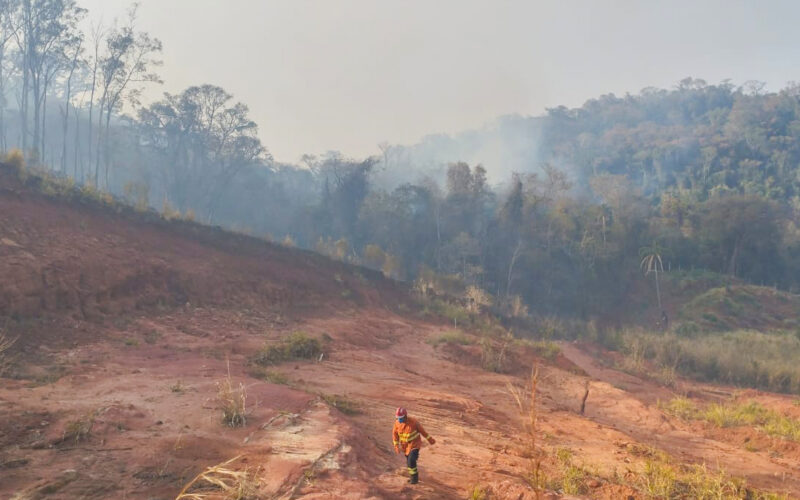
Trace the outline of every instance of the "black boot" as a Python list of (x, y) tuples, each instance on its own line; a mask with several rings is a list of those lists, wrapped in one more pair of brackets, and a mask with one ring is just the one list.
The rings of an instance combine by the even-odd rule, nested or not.
[(411, 475), (409, 481), (407, 481), (411, 484), (417, 484), (419, 480), (418, 474), (415, 474)]

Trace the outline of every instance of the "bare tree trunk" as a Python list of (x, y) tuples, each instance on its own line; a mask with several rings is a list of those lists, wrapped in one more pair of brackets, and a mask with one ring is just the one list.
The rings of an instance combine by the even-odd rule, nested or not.
[(657, 294), (657, 299), (659, 310), (663, 311), (661, 299), (659, 282), (658, 277), (658, 268), (654, 269), (656, 286)]
[(67, 165), (67, 141), (69, 117), (69, 113), (71, 94), (71, 83), (81, 46), (79, 44), (75, 52), (67, 80), (65, 100), (65, 108), (63, 124), (63, 135), (61, 159), (61, 170), (64, 175), (66, 175)]
[(30, 81), (28, 63), (29, 54), (28, 53), (28, 44), (26, 41), (22, 64), (23, 72), (23, 82), (20, 103), (20, 123), (21, 141), (23, 154), (27, 157), (28, 153), (27, 149), (28, 133), (28, 101)]
[(588, 398), (590, 386), (590, 382), (587, 380), (585, 384), (585, 390), (584, 394), (582, 398), (580, 409), (580, 415), (584, 415), (585, 411), (586, 402)]
[(112, 114), (112, 107), (108, 104), (106, 114), (105, 133), (103, 151), (104, 174), (105, 180), (105, 189), (109, 191), (109, 179), (110, 135), (110, 122)]
[(435, 217), (437, 237), (436, 260), (436, 268), (439, 272), (441, 268), (441, 232), (440, 211), (440, 207), (437, 205), (435, 209)]
[[(89, 174), (91, 175), (93, 137), (93, 112), (96, 88), (97, 86), (97, 73), (99, 62), (99, 49), (102, 38), (102, 26), (100, 25), (93, 29), (94, 55), (91, 87), (88, 118), (88, 147), (87, 152), (89, 168)], [(96, 187), (98, 181), (96, 170), (94, 181)]]
[(39, 149), (41, 134), (41, 120), (41, 107), (42, 103), (41, 96), (41, 82), (39, 76), (32, 74), (32, 88), (34, 109), (33, 110), (33, 125), (32, 148), (32, 158), (39, 163), (40, 155)]
[(515, 248), (510, 262), (509, 267), (507, 278), (507, 284), (505, 294), (506, 297), (508, 297), (510, 293), (510, 287), (512, 282), (513, 272), (514, 267), (517, 259), (521, 250), (522, 245), (521, 238), (517, 244)]
[(100, 158), (102, 138), (102, 123), (104, 103), (104, 98), (102, 98), (100, 102), (100, 108), (98, 122), (98, 132), (97, 151), (95, 159), (94, 185), (97, 188), (99, 184)]
[(6, 108), (5, 89), (5, 76), (3, 72), (3, 66), (5, 58), (5, 49), (8, 38), (2, 42), (2, 46), (0, 46), (0, 149), (4, 152), (7, 150), (6, 137), (5, 108)]
[[(80, 114), (76, 108), (75, 117), (75, 133), (74, 156), (74, 179), (78, 182), (78, 172), (80, 153)], [(80, 183), (83, 184), (84, 180), (84, 172), (83, 165), (81, 159), (80, 170)]]
[(41, 152), (40, 154), (41, 160), (40, 160), (43, 165), (45, 164), (46, 152), (46, 121), (47, 99), (47, 95), (48, 83), (47, 78), (45, 81), (42, 98), (42, 106), (41, 110), (42, 114), (41, 143), (40, 148)]

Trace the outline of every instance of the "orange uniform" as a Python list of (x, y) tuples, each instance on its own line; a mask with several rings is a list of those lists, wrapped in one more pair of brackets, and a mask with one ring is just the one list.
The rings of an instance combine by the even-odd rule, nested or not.
[(406, 456), (410, 454), (411, 450), (421, 448), (421, 437), (429, 438), (428, 434), (417, 420), (411, 417), (407, 417), (403, 423), (395, 421), (392, 432), (393, 445), (396, 447), (400, 446)]

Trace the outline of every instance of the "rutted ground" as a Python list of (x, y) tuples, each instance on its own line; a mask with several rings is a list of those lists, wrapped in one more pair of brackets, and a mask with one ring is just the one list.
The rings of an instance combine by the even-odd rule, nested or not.
[[(604, 366), (582, 346), (562, 343), (563, 357), (552, 362), (539, 359), (524, 348), (515, 348), (512, 374), (496, 374), (480, 368), (480, 346), (432, 346), (425, 342), (448, 328), (420, 318), (394, 285), (324, 259), (242, 239), (231, 242), (185, 231), (181, 235), (83, 207), (53, 204), (16, 188), (0, 191), (0, 311), (8, 320), (9, 332), (21, 336), (15, 348), (17, 379), (0, 378), (0, 497), (23, 499), (119, 498), (170, 499), (201, 470), (239, 456), (234, 466), (259, 478), (261, 498), (464, 498), (476, 485), (498, 498), (534, 498), (526, 480), (533, 463), (510, 386), (524, 387), (531, 366), (539, 364), (537, 444), (552, 457), (558, 448), (571, 450), (574, 462), (593, 472), (586, 495), (598, 498), (640, 497), (631, 486), (651, 446), (684, 463), (703, 463), (747, 480), (749, 486), (800, 496), (800, 454), (790, 444), (749, 451), (742, 444), (743, 430), (716, 430), (665, 415), (657, 404), (674, 396), (672, 391)], [(266, 342), (300, 330), (326, 340), (321, 360), (282, 363), (272, 368), (289, 384), (269, 383), (252, 375), (250, 358)], [(390, 433), (394, 408), (401, 405), (421, 419), (438, 444), (423, 447), (420, 463), (421, 484), (412, 488), (406, 482), (403, 459), (392, 453)], [(222, 425), (217, 384), (228, 377), (246, 386), (248, 423), (240, 429)], [(752, 397), (790, 414), (798, 411), (789, 398), (752, 391)], [(715, 398), (732, 390), (684, 382), (677, 392)], [(353, 402), (358, 413), (347, 416), (329, 404), (333, 395)], [(587, 381), (590, 389), (584, 416), (578, 413)]]

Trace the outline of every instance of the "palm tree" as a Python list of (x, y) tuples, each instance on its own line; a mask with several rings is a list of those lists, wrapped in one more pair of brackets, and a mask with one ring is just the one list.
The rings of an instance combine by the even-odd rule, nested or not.
[(659, 310), (663, 310), (661, 300), (658, 273), (664, 271), (662, 257), (666, 249), (660, 247), (655, 241), (650, 247), (642, 247), (639, 252), (641, 260), (640, 266), (646, 275), (654, 272), (656, 287), (658, 304)]

